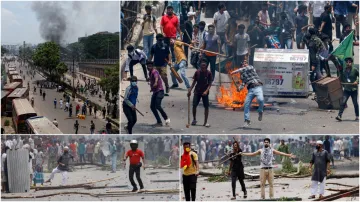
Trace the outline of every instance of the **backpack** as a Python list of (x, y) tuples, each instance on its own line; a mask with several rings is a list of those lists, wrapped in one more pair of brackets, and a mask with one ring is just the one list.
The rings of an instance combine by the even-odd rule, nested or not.
[[(136, 48), (135, 50), (136, 56), (137, 54), (140, 58), (141, 56), (141, 55), (137, 50)], [(128, 55), (132, 61), (132, 59), (133, 59), (131, 55), (129, 53)]]

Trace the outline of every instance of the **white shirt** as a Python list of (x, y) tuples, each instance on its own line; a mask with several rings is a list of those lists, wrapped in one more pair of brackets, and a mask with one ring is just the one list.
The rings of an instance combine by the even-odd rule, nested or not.
[(226, 11), (222, 12), (224, 13), (222, 15), (219, 11), (215, 13), (213, 19), (214, 17), (214, 21), (216, 21), (216, 26), (215, 24), (216, 29), (216, 33), (217, 33), (221, 32), (219, 33), (225, 32), (225, 28), (227, 24), (229, 19), (230, 19), (230, 16), (228, 12)]
[(206, 145), (204, 141), (201, 141), (200, 145), (201, 147), (202, 152), (205, 152), (206, 150)]
[(129, 67), (130, 63), (132, 60), (135, 61), (141, 61), (143, 59), (147, 60), (147, 57), (143, 50), (137, 49), (135, 49), (134, 51), (128, 54), (128, 59), (127, 57), (126, 63), (125, 72), (128, 72), (129, 71)]
[(313, 15), (315, 17), (320, 17), (323, 12), (324, 12), (324, 8), (326, 4), (326, 2), (324, 1), (315, 1), (312, 3)]
[(5, 143), (5, 145), (9, 147), (11, 150), (13, 146), (13, 141), (11, 140), (7, 140)]
[(61, 106), (63, 104), (63, 100), (61, 100), (59, 102)]
[(340, 150), (340, 143), (338, 141), (334, 141), (334, 145), (333, 150), (338, 150), (336, 151)]
[(31, 148), (34, 149), (34, 141), (30, 136), (28, 140)]
[(239, 55), (246, 55), (248, 52), (248, 43), (250, 40), (249, 34), (245, 33), (241, 35), (239, 33), (235, 35), (235, 41), (237, 45), (237, 47), (236, 54)]
[(244, 148), (244, 152), (249, 152), (250, 154), (251, 150), (251, 146), (249, 145), (245, 145)]

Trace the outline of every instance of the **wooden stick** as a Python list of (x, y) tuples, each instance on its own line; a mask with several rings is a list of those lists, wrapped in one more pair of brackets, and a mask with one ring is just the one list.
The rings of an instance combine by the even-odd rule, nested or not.
[[(221, 69), (220, 64), (220, 58), (218, 58), (219, 60), (218, 66), (219, 76), (219, 84), (221, 87), (221, 71), (220, 67)], [(219, 43), (218, 45), (218, 49), (221, 53), (221, 47)], [(213, 77), (215, 76), (214, 74)]]
[(69, 192), (62, 192), (49, 194), (41, 195), (33, 195), (25, 196), (15, 195), (9, 196), (5, 196), (2, 194), (1, 198), (4, 199), (15, 199), (19, 198), (23, 199), (27, 198), (31, 199), (38, 198), (43, 198), (58, 195), (74, 194), (85, 195), (89, 195), (94, 197), (98, 197), (96, 196), (98, 195), (85, 192), (76, 192), (73, 191)]
[[(144, 116), (144, 114), (136, 108), (135, 109), (136, 111), (143, 116)], [(121, 95), (119, 96), (124, 99), (126, 99)]]
[[(215, 52), (210, 51), (198, 48), (196, 48), (193, 46), (184, 42), (180, 41), (182, 44), (183, 42), (183, 45), (187, 46), (196, 50), (199, 50), (200, 51), (209, 53), (218, 55), (224, 57), (228, 57), (228, 56)], [(179, 41), (178, 39), (177, 41)]]
[(92, 186), (90, 185), (71, 185), (67, 186), (54, 186), (38, 187), (31, 187), (31, 189), (35, 189), (35, 191), (44, 190), (52, 190), (63, 189), (78, 188), (89, 188)]
[(348, 185), (339, 183), (335, 183), (329, 182), (330, 183), (325, 183), (327, 184), (338, 185), (348, 187), (355, 187), (357, 186)]
[(125, 188), (129, 186), (125, 185), (120, 185), (118, 186), (99, 186), (95, 187), (91, 186), (84, 188), (87, 189), (99, 189), (114, 188)]
[(179, 180), (152, 180), (149, 182), (179, 182)]

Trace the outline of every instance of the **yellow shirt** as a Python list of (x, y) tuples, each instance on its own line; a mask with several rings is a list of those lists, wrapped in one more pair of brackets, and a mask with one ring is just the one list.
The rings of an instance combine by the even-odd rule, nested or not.
[(187, 58), (184, 52), (183, 47), (183, 42), (177, 41), (175, 41), (174, 46), (174, 52), (176, 60), (176, 64), (178, 64), (183, 60), (187, 61)]
[[(190, 157), (191, 159), (191, 163), (189, 167), (186, 169), (184, 171), (183, 175), (187, 176), (196, 174), (197, 172), (196, 173), (196, 168), (194, 164), (193, 166), (193, 162), (191, 156)], [(194, 152), (190, 152), (190, 156), (191, 155), (193, 156), (194, 161), (197, 161), (198, 159), (198, 155)]]

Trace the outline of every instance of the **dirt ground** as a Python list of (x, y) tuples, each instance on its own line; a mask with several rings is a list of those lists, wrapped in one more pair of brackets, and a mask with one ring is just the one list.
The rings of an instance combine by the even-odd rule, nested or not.
[[(297, 197), (302, 198), (303, 201), (307, 201), (310, 194), (311, 177), (297, 179), (291, 178), (274, 178), (274, 198), (291, 197)], [(231, 185), (231, 181), (223, 182), (207, 182), (208, 177), (204, 177), (200, 176), (198, 179), (197, 188), (197, 200), (202, 201), (218, 201), (229, 200), (232, 196)], [(353, 159), (353, 161), (344, 160), (340, 161), (335, 161), (335, 167), (332, 172), (339, 173), (344, 173), (348, 174), (355, 173), (359, 173), (359, 159)], [(245, 180), (245, 184), (247, 188), (248, 195), (247, 200), (259, 200), (260, 198), (260, 188), (248, 188), (254, 185), (260, 185), (259, 180)], [(328, 183), (333, 182), (355, 186), (359, 186), (359, 178), (344, 178), (340, 179), (330, 179), (326, 181)], [(246, 200), (243, 197), (243, 193), (239, 182), (237, 181), (236, 187), (237, 201)], [(252, 166), (250, 167), (245, 167), (245, 172), (259, 173), (259, 166)], [(326, 189), (330, 188), (339, 189), (350, 189), (347, 187), (327, 184)], [(359, 197), (346, 198), (338, 199), (338, 201), (359, 201)], [(221, 173), (221, 169), (203, 169), (204, 172)], [(269, 199), (269, 188), (265, 187), (266, 199)], [(325, 196), (327, 196), (336, 193), (334, 192), (325, 190)], [(184, 201), (184, 195), (181, 189), (181, 197)], [(276, 169), (281, 169), (281, 165), (278, 165)], [(283, 184), (289, 184), (287, 185), (281, 185)]]

